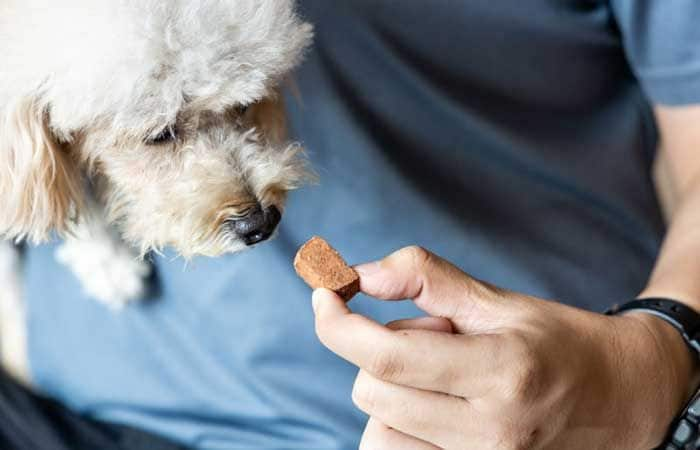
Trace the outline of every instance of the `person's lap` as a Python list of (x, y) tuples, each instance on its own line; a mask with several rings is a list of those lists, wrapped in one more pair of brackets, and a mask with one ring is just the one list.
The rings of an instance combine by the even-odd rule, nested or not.
[(6, 450), (183, 450), (183, 447), (156, 436), (123, 426), (99, 422), (73, 412), (56, 402), (33, 393), (16, 382), (0, 368), (0, 448)]

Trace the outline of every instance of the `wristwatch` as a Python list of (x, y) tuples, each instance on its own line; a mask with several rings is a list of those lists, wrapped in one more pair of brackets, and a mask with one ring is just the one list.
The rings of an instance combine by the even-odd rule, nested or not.
[[(606, 311), (606, 315), (615, 315), (632, 311), (640, 312), (656, 316), (673, 326), (681, 335), (688, 346), (696, 357), (700, 358), (700, 314), (682, 303), (670, 299), (658, 298), (647, 298), (633, 301), (622, 305), (616, 306)], [(687, 404), (682, 413), (673, 423), (663, 444), (656, 450), (693, 450), (700, 449), (700, 440), (698, 439), (700, 427), (700, 389)]]

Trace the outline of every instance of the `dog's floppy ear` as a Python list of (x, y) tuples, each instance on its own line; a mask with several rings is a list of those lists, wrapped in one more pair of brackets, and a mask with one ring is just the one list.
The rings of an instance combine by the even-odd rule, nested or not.
[(0, 106), (0, 237), (22, 239), (27, 238), (35, 243), (46, 240), (53, 231), (64, 233), (82, 206), (82, 185), (79, 172), (74, 162), (66, 150), (66, 146), (58, 143), (52, 133), (48, 123), (49, 111), (33, 96), (28, 96)]

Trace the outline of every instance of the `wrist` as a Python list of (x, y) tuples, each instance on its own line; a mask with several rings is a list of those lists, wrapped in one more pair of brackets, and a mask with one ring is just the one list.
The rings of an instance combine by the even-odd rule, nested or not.
[(686, 390), (679, 389), (682, 404), (695, 392), (696, 384), (700, 375), (700, 366), (697, 355), (687, 344), (679, 332), (670, 324), (661, 318), (648, 314), (633, 311), (626, 315), (643, 325), (648, 331), (658, 349), (660, 357), (665, 357), (664, 365), (672, 371), (671, 380), (675, 386)]
[[(688, 346), (678, 331), (665, 320), (643, 312), (632, 311), (618, 318), (627, 321), (626, 328), (635, 330), (630, 338), (637, 342), (629, 342), (627, 348), (631, 354), (625, 356), (628, 358), (636, 356), (637, 363), (632, 365), (636, 372), (635, 392), (631, 395), (637, 395), (647, 401), (651, 407), (648, 420), (650, 444), (654, 446), (659, 444), (667, 434), (671, 422), (681, 413), (686, 403), (692, 396), (698, 384), (700, 373), (697, 356)], [(645, 411), (644, 407), (637, 411)]]

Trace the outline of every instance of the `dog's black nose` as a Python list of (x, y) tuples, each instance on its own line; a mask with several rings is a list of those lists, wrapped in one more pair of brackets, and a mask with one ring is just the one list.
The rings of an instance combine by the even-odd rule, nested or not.
[(269, 239), (274, 232), (281, 219), (280, 211), (274, 206), (269, 207), (263, 211), (259, 204), (247, 213), (248, 214), (244, 217), (229, 221), (232, 231), (248, 246), (250, 246)]

